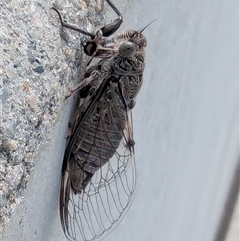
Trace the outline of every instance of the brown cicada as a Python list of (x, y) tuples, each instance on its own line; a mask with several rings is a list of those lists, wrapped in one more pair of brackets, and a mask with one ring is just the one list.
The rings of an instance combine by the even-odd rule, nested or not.
[(119, 33), (114, 38), (108, 39), (120, 26), (122, 22), (122, 15), (116, 7), (110, 0), (105, 0), (118, 16), (116, 20), (98, 30), (93, 34), (64, 23), (58, 10), (53, 8), (57, 12), (62, 26), (79, 32), (90, 37), (84, 46), (85, 53), (90, 56), (100, 58), (98, 63), (88, 68), (81, 83), (70, 90), (71, 93), (78, 91), (81, 103), (75, 114), (75, 118), (68, 144), (63, 160), (60, 196), (60, 213), (61, 223), (66, 237), (70, 240), (80, 240), (80, 235), (85, 240), (93, 240), (101, 236), (113, 226), (122, 217), (130, 202), (135, 189), (136, 181), (132, 116), (131, 112), (135, 104), (135, 99), (142, 85), (142, 79), (144, 67), (146, 40), (141, 31), (130, 30)]

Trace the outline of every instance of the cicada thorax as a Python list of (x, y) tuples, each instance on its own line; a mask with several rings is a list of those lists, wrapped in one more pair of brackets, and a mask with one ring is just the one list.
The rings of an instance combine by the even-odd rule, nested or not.
[[(125, 101), (126, 106), (128, 106), (131, 110), (135, 104), (135, 99), (142, 85), (142, 81), (143, 73), (145, 66), (144, 59), (145, 61), (145, 54), (144, 50), (141, 46), (146, 46), (146, 41), (143, 35), (135, 31), (126, 31), (119, 34), (113, 41), (119, 41), (121, 42), (118, 53), (112, 59), (112, 75), (116, 77), (118, 80), (122, 95)], [(126, 38), (130, 38), (127, 41)]]

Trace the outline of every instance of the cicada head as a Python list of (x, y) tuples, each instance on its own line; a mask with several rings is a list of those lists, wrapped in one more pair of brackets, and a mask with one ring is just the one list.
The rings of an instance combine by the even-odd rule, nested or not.
[(119, 47), (119, 54), (124, 57), (129, 57), (133, 55), (137, 52), (142, 52), (147, 45), (147, 41), (146, 39), (141, 32), (134, 30), (128, 30), (130, 31), (125, 31), (120, 33), (116, 36), (115, 41), (118, 42), (118, 41), (122, 42), (120, 46)]

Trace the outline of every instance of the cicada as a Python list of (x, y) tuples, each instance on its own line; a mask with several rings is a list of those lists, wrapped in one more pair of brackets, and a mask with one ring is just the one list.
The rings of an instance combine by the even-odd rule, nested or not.
[(132, 116), (132, 110), (136, 102), (136, 97), (142, 85), (144, 67), (146, 40), (142, 33), (143, 30), (136, 31), (132, 30), (120, 32), (110, 40), (109, 36), (116, 32), (122, 23), (122, 15), (116, 7), (110, 0), (105, 0), (118, 16), (116, 20), (102, 27), (93, 34), (64, 23), (59, 12), (56, 8), (52, 8), (58, 15), (62, 26), (79, 32), (90, 37), (84, 44), (84, 52), (93, 58), (99, 58), (98, 62), (87, 69), (81, 82), (70, 90), (70, 95), (76, 91), (80, 97), (80, 104), (75, 114), (68, 143), (63, 160), (60, 194), (60, 217), (63, 230), (68, 240), (81, 240), (80, 236), (84, 241), (94, 240), (101, 236), (119, 221), (126, 211), (132, 198), (136, 183), (136, 174), (134, 154), (134, 146)]

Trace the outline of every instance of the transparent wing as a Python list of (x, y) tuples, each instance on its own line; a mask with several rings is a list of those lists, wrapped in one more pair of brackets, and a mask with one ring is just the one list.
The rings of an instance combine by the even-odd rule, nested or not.
[[(60, 213), (62, 225), (67, 238), (70, 240), (81, 240), (80, 237), (85, 241), (94, 240), (101, 236), (119, 221), (128, 207), (135, 189), (136, 182), (136, 178), (134, 154), (134, 146), (132, 126), (131, 110), (124, 109), (125, 114), (123, 115), (122, 110), (119, 106), (119, 101), (113, 100), (116, 93), (111, 92), (109, 96), (103, 95), (104, 101), (93, 104), (97, 107), (93, 107), (91, 112), (87, 112), (89, 116), (93, 115), (97, 118), (91, 125), (91, 131), (84, 127), (84, 122), (79, 133), (78, 144), (73, 142), (73, 149), (74, 165), (69, 165), (63, 173), (60, 202)], [(98, 162), (103, 162), (97, 170), (91, 176), (84, 179), (87, 184), (81, 190), (72, 188), (74, 183), (78, 183), (78, 179), (81, 174), (84, 175), (86, 169), (82, 168), (79, 160), (83, 163), (88, 163), (92, 167), (96, 167)], [(113, 139), (121, 129), (121, 137), (116, 148), (116, 144)], [(78, 174), (71, 178), (71, 172), (74, 170)], [(105, 158), (111, 152), (114, 154), (108, 159)], [(85, 146), (81, 138), (88, 142)], [(85, 147), (88, 146), (88, 151), (82, 151)], [(110, 96), (112, 101), (105, 101)], [(100, 107), (104, 105), (104, 112)], [(122, 130), (119, 126), (124, 126)], [(87, 122), (87, 116), (84, 121)], [(104, 146), (105, 150), (100, 148)], [(72, 162), (69, 158), (68, 162)], [(111, 126), (111, 131), (108, 130)], [(92, 160), (90, 164), (88, 162)]]

